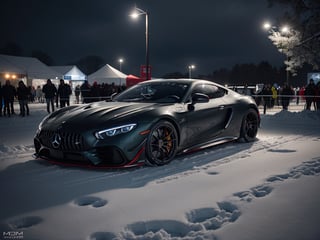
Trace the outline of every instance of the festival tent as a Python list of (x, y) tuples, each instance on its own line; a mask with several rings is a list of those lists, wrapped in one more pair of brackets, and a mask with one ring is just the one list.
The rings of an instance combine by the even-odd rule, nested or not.
[(8, 73), (17, 74), (18, 78), (26, 80), (27, 84), (30, 85), (36, 79), (54, 79), (58, 78), (59, 74), (43, 63), (36, 58), (30, 57), (25, 57), (5, 55), (0, 54), (0, 69), (1, 79), (5, 79)]
[(73, 65), (68, 65), (70, 66), (51, 66), (50, 68), (57, 72), (61, 74), (61, 79), (75, 81), (84, 81), (88, 78), (87, 77), (77, 66)]
[(89, 83), (92, 84), (95, 82), (97, 82), (98, 84), (107, 83), (105, 84), (110, 84), (114, 83), (116, 85), (125, 85), (126, 83), (126, 81), (127, 75), (114, 68), (108, 64), (107, 64), (95, 72), (89, 75), (88, 78)]
[(136, 84), (145, 80), (146, 79), (143, 79), (133, 75), (128, 75), (126, 79), (126, 87), (130, 87)]
[(71, 86), (73, 90), (77, 85), (80, 85), (81, 86), (86, 79), (87, 81), (87, 77), (77, 66), (73, 65), (68, 65), (70, 66), (51, 66), (50, 68), (59, 73), (60, 73), (59, 79), (67, 80)]

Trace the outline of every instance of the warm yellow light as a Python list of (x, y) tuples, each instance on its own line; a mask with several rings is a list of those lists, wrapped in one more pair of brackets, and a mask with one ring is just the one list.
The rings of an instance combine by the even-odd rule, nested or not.
[(11, 77), (12, 79), (16, 79), (16, 75), (13, 74)]
[(5, 74), (5, 78), (8, 79), (10, 78), (10, 74)]

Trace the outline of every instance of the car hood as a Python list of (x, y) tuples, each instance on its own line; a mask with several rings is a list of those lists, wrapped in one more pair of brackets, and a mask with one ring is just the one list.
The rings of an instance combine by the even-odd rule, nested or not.
[(70, 130), (73, 129), (78, 131), (86, 129), (95, 129), (104, 126), (108, 125), (121, 124), (126, 121), (133, 121), (133, 119), (139, 118), (140, 121), (143, 120), (143, 114), (150, 111), (154, 110), (159, 104), (154, 103), (112, 102), (96, 102), (77, 107), (62, 109), (58, 111), (53, 113), (43, 122), (43, 126), (46, 126), (52, 129), (60, 129), (62, 128)]

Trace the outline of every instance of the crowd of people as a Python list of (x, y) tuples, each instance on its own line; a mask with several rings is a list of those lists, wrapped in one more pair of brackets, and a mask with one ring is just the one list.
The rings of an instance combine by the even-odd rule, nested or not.
[(102, 100), (106, 100), (110, 99), (111, 96), (117, 93), (119, 93), (126, 89), (124, 85), (120, 86), (115, 85), (114, 83), (110, 84), (106, 84), (106, 83), (99, 84), (95, 81), (91, 87), (88, 82), (89, 81), (85, 81), (81, 86), (77, 86), (75, 90), (76, 101), (79, 103), (80, 99), (79, 97), (81, 93), (82, 101), (82, 103), (86, 103), (98, 101)]
[[(51, 79), (47, 79), (46, 84), (41, 88), (39, 85), (36, 89), (33, 87), (27, 87), (23, 81), (19, 81), (17, 88), (13, 86), (8, 79), (2, 87), (0, 81), (0, 116), (10, 116), (15, 114), (14, 103), (15, 99), (17, 99), (20, 107), (20, 116), (24, 117), (30, 114), (28, 103), (36, 101), (40, 103), (46, 103), (48, 113), (54, 112), (56, 108), (70, 106), (70, 98), (72, 94), (72, 87), (61, 78), (58, 86), (52, 83)], [(92, 86), (86, 80), (81, 86), (77, 85), (74, 90), (76, 104), (93, 102), (97, 101), (110, 99), (113, 94), (123, 91), (126, 88), (123, 86), (116, 86), (114, 83), (110, 84), (100, 83), (94, 82)]]
[(272, 86), (269, 84), (264, 85), (263, 89), (258, 93), (254, 94), (256, 101), (257, 105), (263, 105), (263, 111), (266, 115), (266, 110), (275, 106), (282, 106), (282, 110), (288, 110), (288, 106), (290, 105), (291, 100), (296, 99), (296, 104), (299, 104), (300, 99), (304, 99), (306, 103), (305, 108), (307, 110), (311, 110), (312, 105), (315, 110), (320, 110), (320, 81), (316, 85), (313, 79), (311, 79), (306, 87), (296, 88), (294, 89), (285, 83), (282, 87), (278, 87), (275, 85)]
[[(28, 103), (36, 100), (40, 103), (46, 103), (48, 113), (55, 111), (55, 108), (61, 107), (70, 106), (70, 97), (72, 94), (72, 90), (70, 85), (66, 83), (61, 78), (58, 87), (55, 86), (49, 78), (46, 83), (42, 88), (39, 85), (36, 89), (33, 87), (27, 87), (23, 81), (19, 81), (17, 88), (13, 86), (8, 79), (2, 87), (0, 81), (0, 116), (10, 116), (15, 114), (14, 104), (14, 100), (17, 99), (19, 103), (20, 111), (20, 116), (24, 117), (30, 114)], [(263, 112), (266, 114), (267, 109), (276, 106), (274, 105), (281, 106), (284, 110), (288, 110), (290, 103), (293, 98), (296, 98), (296, 103), (299, 104), (300, 99), (304, 99), (306, 103), (305, 108), (310, 111), (312, 107), (316, 110), (320, 110), (320, 81), (316, 85), (313, 79), (310, 79), (308, 86), (294, 89), (285, 84), (281, 87), (277, 87), (276, 85), (265, 84), (260, 92), (244, 92), (243, 94), (251, 95), (255, 98), (257, 105), (263, 105)], [(92, 87), (86, 80), (81, 86), (77, 85), (74, 90), (76, 104), (83, 103), (87, 103), (104, 100), (109, 100), (111, 96), (124, 90), (126, 86), (117, 86), (113, 83), (109, 84), (93, 82)]]
[(58, 99), (60, 102), (60, 107), (70, 106), (70, 96), (72, 93), (70, 85), (63, 82), (65, 81), (61, 79), (58, 88), (48, 79), (46, 84), (44, 85), (42, 89), (39, 86), (36, 90), (32, 87), (27, 87), (22, 80), (18, 82), (17, 88), (13, 86), (8, 79), (3, 86), (0, 85), (0, 116), (8, 116), (15, 115), (14, 100), (17, 99), (19, 103), (20, 111), (19, 115), (23, 117), (28, 116), (30, 112), (28, 104), (30, 102), (34, 102), (37, 97), (39, 102), (43, 102), (43, 99), (45, 99), (47, 104), (47, 110), (50, 114), (50, 105), (53, 112), (55, 109), (55, 103), (58, 108)]

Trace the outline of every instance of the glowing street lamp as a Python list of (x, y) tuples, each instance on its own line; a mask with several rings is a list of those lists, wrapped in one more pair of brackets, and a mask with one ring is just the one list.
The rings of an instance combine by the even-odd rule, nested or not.
[[(269, 32), (270, 34), (274, 35), (279, 34), (276, 32), (279, 32), (283, 34), (284, 35), (288, 35), (290, 32), (290, 28), (288, 26), (284, 26), (279, 29), (278, 27), (274, 26), (272, 26), (269, 22), (265, 22), (263, 25), (263, 28)], [(289, 86), (289, 71), (287, 66), (286, 73), (286, 81)], [(287, 62), (289, 61), (289, 57), (288, 53), (287, 53), (289, 49), (287, 49), (287, 52), (285, 53), (287, 58)], [(286, 47), (288, 48), (290, 47)]]
[(145, 46), (146, 44), (146, 80), (148, 80), (149, 74), (149, 34), (148, 17), (149, 17), (148, 12), (136, 7), (135, 8), (131, 15), (130, 16), (135, 19), (139, 17), (141, 15), (145, 15), (146, 34), (146, 38), (145, 36), (146, 41)]
[(195, 66), (196, 65), (190, 65), (188, 66), (189, 72), (189, 79), (191, 79), (192, 71), (193, 68), (194, 70)]
[(265, 22), (263, 25), (263, 28), (266, 30), (270, 30), (272, 26), (271, 25), (269, 22)]
[(124, 60), (121, 58), (117, 61), (119, 61), (119, 69), (121, 73), (122, 65), (122, 64)]
[[(263, 25), (263, 28), (268, 31), (273, 32), (279, 28), (275, 26), (272, 26), (269, 22), (265, 22)], [(289, 27), (285, 25), (286, 26), (282, 26), (280, 29), (280, 32), (284, 34), (288, 33), (290, 32), (290, 28)]]
[(281, 28), (281, 32), (285, 34), (288, 33), (290, 32), (288, 31), (290, 31), (288, 26), (284, 26)]

